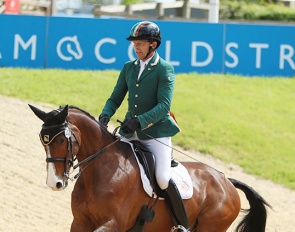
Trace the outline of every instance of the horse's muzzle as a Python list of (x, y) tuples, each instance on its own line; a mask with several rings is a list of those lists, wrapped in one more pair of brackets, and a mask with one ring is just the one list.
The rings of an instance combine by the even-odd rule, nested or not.
[(67, 179), (59, 179), (54, 182), (56, 183), (50, 182), (52, 183), (47, 183), (47, 186), (53, 190), (54, 191), (61, 191), (65, 189), (67, 187), (68, 183)]

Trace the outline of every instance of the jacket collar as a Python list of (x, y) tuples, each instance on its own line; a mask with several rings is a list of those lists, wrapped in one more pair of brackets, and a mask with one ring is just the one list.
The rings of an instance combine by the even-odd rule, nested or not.
[[(159, 62), (160, 57), (159, 56), (157, 52), (155, 54), (150, 61), (148, 65), (149, 66), (156, 66)], [(135, 66), (136, 65), (139, 65), (140, 64), (140, 60), (138, 59), (134, 61)]]
[(139, 78), (138, 80), (138, 75), (140, 67), (140, 60), (138, 59), (133, 62), (134, 66), (134, 75), (137, 81), (138, 82), (139, 82), (143, 79), (149, 74), (153, 71), (153, 70), (159, 63), (160, 57), (157, 52), (155, 54), (149, 62)]
[(156, 53), (150, 62), (151, 67), (152, 66), (156, 66), (159, 62), (160, 56), (159, 57), (158, 53)]

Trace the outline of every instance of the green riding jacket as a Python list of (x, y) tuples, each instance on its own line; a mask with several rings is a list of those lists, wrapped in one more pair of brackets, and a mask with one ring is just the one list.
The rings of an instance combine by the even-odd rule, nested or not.
[[(142, 134), (139, 130), (137, 133), (138, 137), (143, 140), (147, 139), (173, 136), (181, 130), (170, 113), (170, 109), (173, 95), (175, 75), (173, 66), (164, 60), (156, 53), (145, 68), (139, 79), (138, 80), (138, 75), (140, 67), (140, 61), (138, 60), (127, 62), (121, 71), (113, 91), (110, 97), (107, 101), (102, 111), (102, 114), (106, 114), (112, 117), (120, 106), (127, 92), (128, 92), (128, 110), (126, 114), (125, 119), (137, 117), (140, 123)], [(127, 138), (132, 136), (132, 134), (127, 135), (120, 131), (119, 133)]]

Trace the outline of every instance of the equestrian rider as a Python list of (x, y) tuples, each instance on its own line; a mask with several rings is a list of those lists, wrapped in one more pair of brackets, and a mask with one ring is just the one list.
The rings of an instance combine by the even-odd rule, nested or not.
[(155, 156), (155, 174), (157, 182), (160, 188), (164, 190), (166, 202), (171, 210), (178, 225), (185, 231), (189, 231), (189, 224), (183, 202), (176, 185), (171, 178), (171, 165), (172, 143), (171, 138), (180, 131), (175, 120), (170, 114), (170, 110), (174, 88), (174, 82), (175, 76), (173, 66), (168, 63), (159, 56), (157, 49), (161, 43), (160, 29), (156, 24), (152, 22), (145, 21), (137, 23), (133, 26), (127, 39), (132, 43), (138, 59), (126, 63), (121, 71), (111, 96), (108, 98), (99, 118), (100, 123), (106, 126), (113, 115), (120, 106), (128, 91), (128, 110), (126, 114), (125, 119), (121, 126), (119, 133), (124, 136), (123, 141), (138, 140), (146, 146)]

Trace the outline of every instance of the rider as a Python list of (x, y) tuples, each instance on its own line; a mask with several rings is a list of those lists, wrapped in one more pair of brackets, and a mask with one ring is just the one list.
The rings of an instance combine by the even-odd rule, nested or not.
[(156, 24), (152, 22), (145, 21), (136, 23), (131, 29), (130, 34), (127, 40), (131, 41), (138, 59), (126, 63), (121, 71), (113, 91), (106, 103), (99, 117), (99, 122), (106, 126), (113, 115), (120, 106), (128, 91), (128, 110), (126, 114), (125, 119), (121, 126), (120, 134), (124, 136), (123, 141), (138, 140), (146, 146), (155, 156), (155, 174), (157, 182), (161, 189), (164, 190), (167, 203), (172, 212), (177, 223), (184, 231), (188, 231), (189, 224), (183, 203), (177, 187), (171, 177), (171, 164), (172, 144), (171, 137), (180, 131), (175, 120), (171, 115), (170, 110), (174, 88), (174, 82), (175, 76), (173, 66), (168, 63), (159, 56), (157, 49), (161, 43), (160, 29)]

